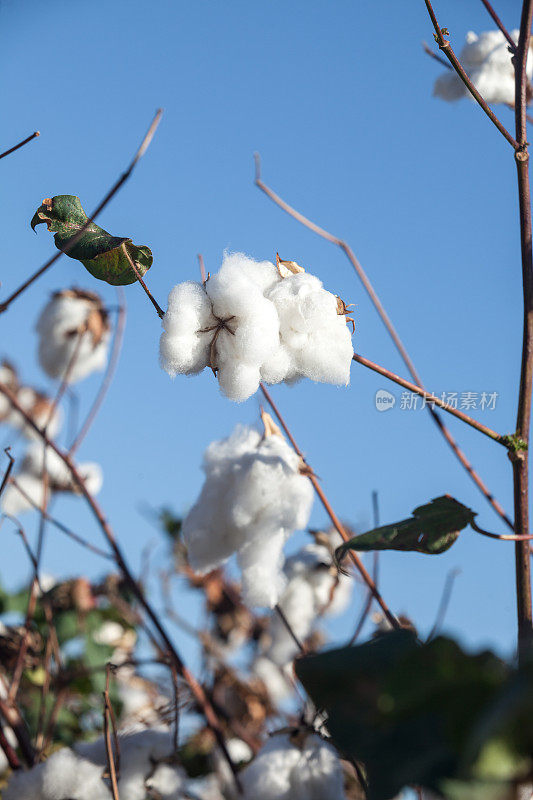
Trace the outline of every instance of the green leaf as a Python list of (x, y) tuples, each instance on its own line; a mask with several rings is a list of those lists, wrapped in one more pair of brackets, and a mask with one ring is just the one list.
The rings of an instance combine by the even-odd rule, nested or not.
[(335, 553), (339, 562), (348, 550), (370, 551), (375, 550), (386, 550), (415, 551), (426, 554), (439, 554), (450, 548), (458, 538), (460, 531), (473, 521), (476, 515), (473, 511), (447, 494), (433, 500), (428, 504), (417, 507), (410, 518), (392, 524), (379, 527), (360, 535), (354, 537), (348, 542), (340, 546)]
[[(125, 251), (134, 263), (138, 272), (142, 277), (152, 265), (153, 259), (151, 251), (147, 246), (138, 246), (133, 244), (131, 239), (112, 236), (92, 221), (78, 240), (66, 255), (80, 261), (93, 276), (112, 285), (125, 285), (134, 283), (137, 279)], [(51, 198), (46, 198), (33, 216), (31, 226), (34, 231), (38, 224), (46, 223), (48, 230), (55, 233), (54, 240), (57, 248), (63, 250), (87, 222), (88, 218), (77, 196), (67, 195), (61, 195)]]
[(526, 778), (533, 766), (533, 731), (530, 722), (533, 711), (533, 671), (530, 665), (516, 672), (489, 651), (474, 655), (464, 653), (454, 641), (441, 637), (421, 646), (412, 632), (400, 629), (361, 645), (303, 657), (295, 662), (296, 673), (317, 707), (327, 713), (327, 727), (335, 744), (344, 755), (363, 763), (369, 783), (368, 800), (388, 800), (409, 784), (420, 785), (451, 798), (481, 798), (490, 784), (491, 792), (484, 795), (491, 800), (508, 798), (511, 780)]

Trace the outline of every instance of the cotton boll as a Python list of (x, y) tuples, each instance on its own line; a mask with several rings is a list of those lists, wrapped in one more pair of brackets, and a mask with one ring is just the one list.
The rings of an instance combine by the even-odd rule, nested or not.
[(64, 380), (73, 383), (81, 380), (93, 372), (104, 369), (107, 361), (110, 336), (110, 327), (108, 315), (104, 308), (100, 297), (92, 292), (76, 289), (67, 289), (53, 294), (50, 300), (41, 313), (36, 328), (39, 338), (38, 353), (40, 363), (43, 369), (51, 378)]
[[(43, 394), (30, 387), (23, 386), (18, 389), (16, 396), (17, 401), (23, 410), (30, 416), (37, 427), (42, 430), (46, 427), (47, 435), (52, 439), (56, 436), (61, 426), (62, 420), (61, 409), (53, 407), (52, 401)], [(12, 407), (5, 422), (21, 432), (27, 439), (41, 441), (41, 437), (33, 429), (19, 411)]]
[(266, 380), (282, 373), (281, 366), (284, 362), (287, 370), (285, 378), (293, 380), (299, 377), (307, 377), (315, 381), (343, 385), (348, 384), (353, 351), (350, 334), (344, 316), (338, 313), (338, 302), (336, 297), (325, 290), (318, 277), (305, 273), (300, 273), (282, 279), (268, 291), (266, 295), (276, 308), (280, 323), (280, 344), (287, 352), (277, 353), (264, 365), (263, 374)]
[(285, 669), (281, 667), (269, 658), (263, 655), (259, 655), (254, 661), (251, 668), (251, 673), (262, 680), (266, 687), (270, 698), (273, 703), (278, 705), (289, 696), (293, 688)]
[(288, 734), (278, 734), (270, 738), (260, 751), (254, 760), (241, 774), (244, 791), (245, 800), (324, 800), (345, 800), (342, 768), (337, 754), (333, 747), (314, 734), (307, 735), (302, 743), (300, 734), (292, 740)]
[[(89, 494), (93, 495), (97, 495), (100, 491), (103, 485), (103, 473), (100, 465), (94, 462), (84, 462), (77, 466), (79, 475), (82, 479)], [(77, 493), (79, 490), (75, 484), (74, 489)]]
[(162, 320), (164, 330), (160, 340), (160, 362), (162, 367), (172, 377), (178, 374), (195, 374), (201, 371), (208, 365), (210, 356), (210, 343), (214, 332), (201, 332), (218, 324), (212, 313), (211, 304), (202, 284), (196, 282), (188, 281), (174, 287), (169, 294), (167, 311)]
[(110, 800), (111, 794), (102, 778), (103, 767), (78, 756), (68, 748), (62, 748), (54, 753), (43, 763), (26, 772), (14, 772), (7, 788), (3, 793), (4, 800), (67, 800)]
[(218, 782), (217, 775), (210, 774), (201, 778), (191, 779), (187, 782), (187, 792), (186, 797), (194, 798), (194, 800), (228, 800), (222, 793)]
[[(491, 104), (503, 103), (514, 105), (515, 97), (515, 75), (507, 40), (498, 29), (477, 35), (472, 32), (467, 33), (466, 42), (460, 54), (460, 60), (469, 78), (487, 102)], [(434, 87), (434, 95), (448, 101), (453, 101), (465, 96), (472, 96), (455, 72), (449, 71), (438, 77)], [(533, 60), (529, 53), (526, 70), (528, 79), (531, 79), (533, 72)], [(513, 30), (510, 35), (514, 42), (518, 42), (519, 30)]]
[(206, 452), (203, 467), (206, 477), (200, 496), (183, 522), (182, 533), (188, 549), (190, 563), (194, 570), (208, 571), (221, 564), (233, 553), (237, 553), (243, 576), (243, 590), (246, 601), (252, 605), (275, 606), (284, 581), (281, 569), (283, 562), (282, 548), (290, 533), (307, 525), (314, 493), (309, 480), (300, 474), (298, 457), (282, 437), (275, 435), (266, 436), (262, 439), (254, 429), (239, 426), (228, 439), (213, 443)]
[(2, 495), (0, 502), (3, 513), (16, 517), (22, 513), (41, 507), (44, 500), (44, 493), (43, 480), (31, 474), (22, 472), (16, 475), (16, 480), (17, 486), (11, 483), (7, 485)]
[(259, 367), (256, 365), (251, 365), (234, 360), (233, 358), (228, 357), (224, 360), (218, 361), (221, 366), (219, 367), (218, 376), (219, 385), (222, 392), (227, 398), (235, 402), (243, 402), (255, 393), (258, 389), (261, 378)]
[(186, 779), (186, 775), (182, 769), (178, 767), (174, 767), (167, 764), (159, 764), (151, 776), (146, 780), (145, 785), (150, 792), (162, 800), (182, 800), (184, 797), (184, 792)]
[(279, 274), (274, 264), (268, 261), (257, 262), (249, 257), (242, 253), (232, 253), (226, 252), (224, 255), (223, 264), (229, 267), (238, 269), (259, 288), (263, 294), (272, 286), (279, 281)]
[[(18, 380), (16, 372), (12, 365), (8, 362), (4, 360), (0, 365), (0, 382), (13, 392), (16, 395), (18, 388)], [(0, 394), (0, 422), (6, 421), (12, 409), (12, 407), (6, 395)]]

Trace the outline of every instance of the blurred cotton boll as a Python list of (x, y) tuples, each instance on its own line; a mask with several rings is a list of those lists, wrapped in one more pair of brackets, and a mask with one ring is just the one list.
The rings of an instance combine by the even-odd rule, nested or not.
[[(508, 42), (503, 33), (498, 30), (493, 30), (476, 35), (473, 31), (467, 34), (466, 43), (461, 52), (459, 59), (469, 77), (486, 102), (490, 104), (509, 104), (514, 106), (515, 98), (515, 74)], [(473, 97), (454, 70), (448, 70), (436, 80), (434, 87), (434, 95), (444, 100), (452, 102), (466, 96)], [(526, 72), (529, 81), (533, 73), (533, 59), (529, 51)], [(518, 43), (519, 31), (514, 29), (510, 35), (514, 42)]]
[(345, 800), (343, 773), (339, 758), (333, 747), (318, 736), (309, 732), (302, 731), (292, 736), (288, 734), (273, 735), (241, 774), (245, 800), (324, 800)]
[(54, 293), (42, 312), (37, 323), (36, 329), (39, 336), (38, 353), (40, 365), (50, 378), (65, 380), (69, 383), (78, 382), (92, 373), (104, 369), (107, 362), (110, 337), (110, 325), (108, 315), (99, 296), (93, 292), (72, 288)]
[(192, 569), (206, 573), (226, 560), (236, 552), (242, 573), (243, 598), (248, 605), (274, 607), (283, 589), (285, 581), (282, 569), (284, 560), (283, 547), (289, 535), (307, 526), (313, 499), (313, 489), (308, 479), (301, 474), (299, 457), (281, 436), (273, 434), (261, 436), (255, 429), (239, 425), (229, 438), (211, 444), (205, 453), (203, 467), (206, 477), (200, 496), (183, 522), (182, 531)]
[(18, 771), (13, 774), (6, 789), (1, 793), (5, 800), (58, 800), (58, 798), (69, 798), (73, 800), (111, 800), (112, 795), (103, 779), (103, 765), (97, 765), (79, 756), (68, 748), (62, 748), (54, 753), (43, 763), (26, 772)]

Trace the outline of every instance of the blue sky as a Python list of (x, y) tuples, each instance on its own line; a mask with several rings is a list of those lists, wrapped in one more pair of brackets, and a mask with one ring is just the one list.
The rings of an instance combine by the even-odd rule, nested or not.
[[(274, 258), (276, 250), (320, 276), (327, 288), (356, 304), (355, 350), (401, 374), (407, 372), (343, 253), (288, 218), (253, 186), (253, 151), (262, 153), (264, 179), (299, 210), (350, 243), (375, 285), (429, 389), (440, 392), (498, 392), (496, 409), (471, 413), (499, 432), (513, 430), (519, 374), (521, 334), (521, 282), (513, 151), (473, 102), (447, 105), (431, 97), (433, 81), (442, 68), (422, 53), (421, 40), (433, 41), (424, 3), (323, 1), (187, 2), (123, 0), (82, 2), (4, 0), (0, 6), (2, 97), (1, 151), (38, 128), (42, 137), (2, 162), (2, 296), (7, 294), (54, 252), (52, 239), (41, 226), (35, 236), (28, 223), (43, 197), (76, 193), (89, 212), (128, 163), (157, 106), (166, 110), (156, 138), (131, 180), (98, 220), (105, 229), (151, 247), (155, 262), (146, 279), (162, 306), (172, 285), (197, 276), (197, 253), (202, 252), (209, 270), (217, 270), (224, 249), (241, 250), (259, 259)], [(121, 364), (106, 403), (79, 456), (102, 463), (106, 478), (100, 499), (133, 566), (139, 571), (143, 549), (157, 534), (141, 509), (169, 505), (181, 513), (194, 501), (201, 484), (200, 461), (207, 443), (230, 433), (236, 423), (257, 420), (258, 398), (237, 406), (222, 398), (211, 375), (171, 380), (158, 367), (159, 320), (138, 286), (127, 287), (128, 322)], [(379, 491), (381, 522), (395, 522), (431, 498), (448, 492), (479, 513), (478, 524), (499, 533), (505, 529), (454, 458), (425, 411), (400, 410), (400, 390), (355, 364), (348, 390), (302, 382), (294, 388), (274, 387), (273, 392), (339, 515), (363, 530), (371, 524), (371, 491)], [(490, 644), (510, 654), (515, 637), (513, 546), (466, 532), (446, 555), (386, 554), (381, 559), (381, 589), (392, 609), (409, 614), (425, 632), (432, 626), (448, 570), (461, 569), (444, 626), (473, 648)], [(0, 350), (18, 363), (23, 379), (54, 390), (37, 366), (34, 322), (50, 291), (74, 284), (98, 290), (114, 305), (114, 289), (93, 280), (77, 262), (64, 257), (0, 319)], [(512, 517), (512, 479), (504, 449), (450, 418), (450, 428), (494, 493)], [(104, 565), (49, 530), (43, 567), (56, 575), (99, 574)], [(434, 8), (459, 48), (467, 31), (492, 28), (482, 4), (439, 1)], [(13, 586), (28, 573), (18, 541), (5, 525), (1, 579)], [(60, 499), (53, 512), (98, 543), (100, 534), (80, 501)], [(358, 589), (352, 608), (332, 632), (339, 641), (350, 633), (364, 594)], [(391, 390), (399, 399), (394, 409), (380, 415), (373, 399), (378, 389)], [(97, 376), (78, 385), (82, 409), (87, 409), (100, 383)], [(509, 28), (518, 25), (517, 7), (502, 1), (499, 10)], [(198, 613), (190, 596), (178, 593), (180, 610)], [(327, 520), (317, 501), (311, 522), (322, 526)], [(164, 546), (154, 552), (155, 566), (166, 563)], [(501, 120), (512, 127), (512, 112), (501, 107)], [(26, 518), (29, 533), (35, 534), (37, 519)], [(176, 640), (187, 651), (183, 633)]]

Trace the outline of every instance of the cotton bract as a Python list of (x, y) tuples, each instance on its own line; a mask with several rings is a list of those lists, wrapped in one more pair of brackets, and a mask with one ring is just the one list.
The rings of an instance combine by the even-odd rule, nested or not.
[(256, 392), (261, 380), (271, 383), (308, 377), (313, 380), (342, 385), (348, 383), (350, 366), (353, 353), (349, 331), (335, 296), (325, 290), (318, 278), (304, 273), (296, 275), (287, 270), (278, 270), (270, 261), (257, 262), (240, 253), (225, 254), (220, 271), (202, 284), (190, 281), (177, 285), (170, 293), (160, 343), (160, 364), (173, 377), (177, 374), (197, 374), (209, 365), (217, 375), (221, 391), (230, 399), (241, 402)]
[(98, 294), (74, 288), (54, 293), (40, 315), (36, 328), (39, 337), (38, 350), (39, 361), (44, 371), (52, 378), (65, 380), (70, 383), (78, 382), (95, 371), (101, 370), (106, 366), (110, 337), (110, 327), (108, 315)]
[(261, 436), (255, 429), (239, 425), (229, 438), (211, 443), (204, 456), (203, 469), (206, 476), (199, 498), (184, 520), (182, 530), (192, 568), (198, 571), (207, 572), (226, 561), (235, 552), (242, 572), (242, 589), (245, 602), (252, 606), (274, 606), (283, 590), (285, 579), (282, 572), (284, 543), (293, 532), (306, 526), (309, 518), (313, 497), (311, 483), (300, 472), (299, 458), (283, 438), (277, 435)]
[[(502, 103), (514, 105), (515, 99), (515, 74), (508, 42), (499, 30), (483, 32), (479, 36), (473, 32), (467, 33), (466, 42), (460, 54), (460, 60), (467, 74), (484, 99), (491, 104)], [(454, 101), (466, 96), (471, 97), (470, 93), (455, 71), (448, 70), (435, 81), (434, 94), (444, 100)], [(528, 56), (527, 69), (527, 78), (531, 79), (533, 71), (533, 59)], [(519, 30), (513, 30), (510, 35), (514, 42), (518, 42)]]
[(280, 734), (272, 736), (260, 751), (254, 760), (241, 774), (245, 800), (325, 800), (345, 800), (342, 768), (337, 754), (333, 747), (316, 735), (310, 733), (306, 736), (301, 734), (292, 738), (287, 734)]

